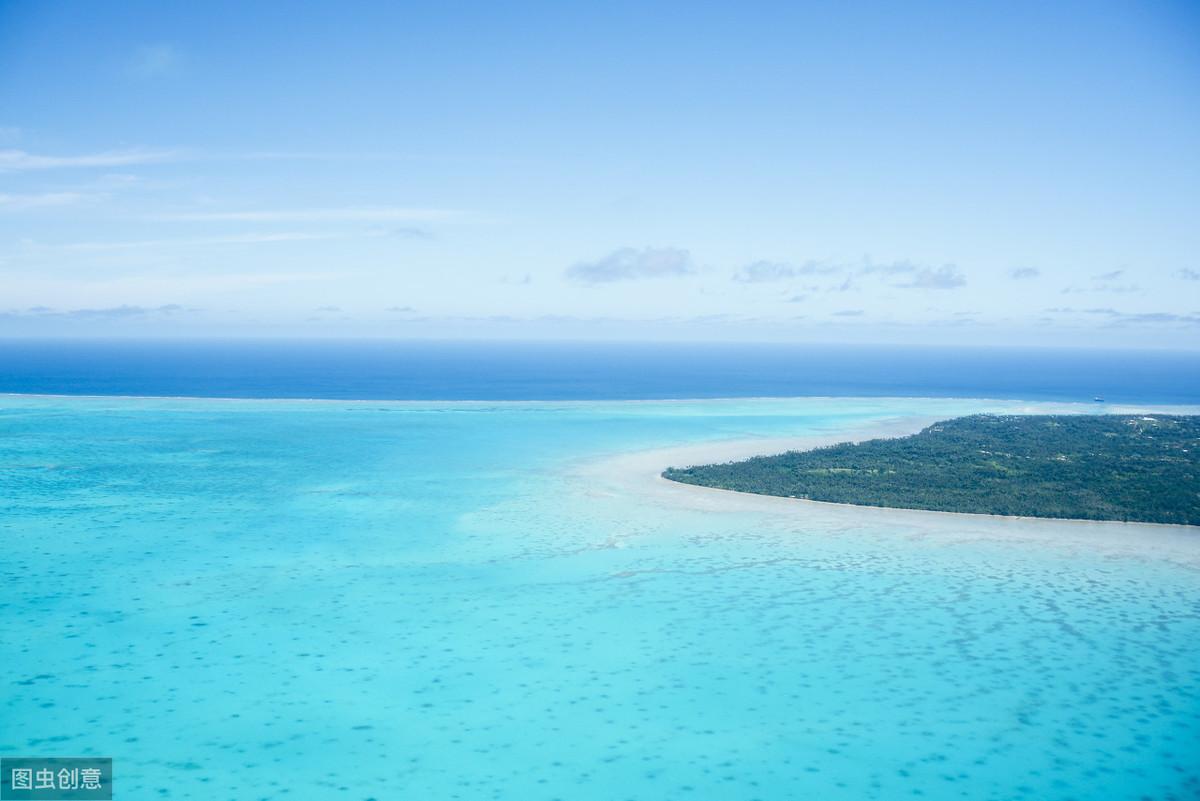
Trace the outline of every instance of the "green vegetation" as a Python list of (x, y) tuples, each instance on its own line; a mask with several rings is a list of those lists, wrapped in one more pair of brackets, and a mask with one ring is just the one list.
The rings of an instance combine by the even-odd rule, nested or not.
[(731, 463), (665, 470), (665, 478), (685, 483), (746, 492), (863, 505), (988, 514), (1131, 521), (1200, 525), (1200, 416), (1057, 415), (1043, 416), (1005, 416), (979, 415), (935, 423), (914, 436), (846, 444)]

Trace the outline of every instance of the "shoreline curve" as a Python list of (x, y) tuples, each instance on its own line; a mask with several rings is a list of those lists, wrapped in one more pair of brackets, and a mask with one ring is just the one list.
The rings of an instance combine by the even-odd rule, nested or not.
[[(1200, 533), (1200, 526), (1186, 524), (1021, 515), (1003, 515), (816, 500), (734, 490), (675, 481), (662, 475), (667, 468), (745, 460), (753, 457), (774, 455), (795, 450), (810, 450), (829, 445), (883, 438), (899, 438), (917, 433), (927, 426), (946, 418), (935, 416), (907, 416), (880, 421), (864, 427), (838, 433), (818, 433), (811, 436), (770, 439), (726, 441), (654, 450), (618, 457), (637, 472), (644, 471), (654, 464), (654, 478), (659, 487), (680, 494), (711, 499), (722, 494), (732, 499), (759, 501), (774, 504), (786, 504), (794, 509), (805, 506), (902, 516), (915, 520), (931, 515), (942, 521), (957, 518), (974, 521), (1001, 521), (1040, 524), (1064, 524), (1083, 526), (1138, 528), (1185, 533), (1194, 536)], [(1141, 408), (1148, 413), (1162, 413), (1148, 407)]]

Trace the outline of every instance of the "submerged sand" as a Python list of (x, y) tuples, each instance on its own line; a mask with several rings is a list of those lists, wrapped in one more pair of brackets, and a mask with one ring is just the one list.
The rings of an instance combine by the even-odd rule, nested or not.
[[(845, 504), (748, 493), (681, 483), (662, 478), (665, 468), (728, 462), (841, 443), (914, 434), (943, 417), (911, 416), (894, 418), (855, 429), (796, 437), (721, 441), (629, 453), (592, 463), (579, 469), (578, 476), (587, 482), (589, 495), (620, 496), (661, 507), (720, 513), (753, 513), (804, 526), (804, 530), (836, 532), (851, 528), (893, 531), (907, 538), (934, 539), (948, 543), (993, 540), (1103, 551), (1114, 556), (1165, 559), (1200, 571), (1200, 526), (989, 515)], [(1039, 408), (1030, 412), (1047, 413), (1053, 409)]]

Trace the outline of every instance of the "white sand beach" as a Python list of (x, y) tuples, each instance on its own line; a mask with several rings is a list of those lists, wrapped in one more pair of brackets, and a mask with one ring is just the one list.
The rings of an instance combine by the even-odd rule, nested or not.
[[(853, 505), (753, 494), (680, 483), (661, 477), (667, 467), (724, 462), (882, 437), (898, 437), (914, 434), (942, 417), (905, 416), (845, 431), (786, 438), (764, 438), (722, 441), (628, 453), (582, 466), (577, 475), (589, 484), (588, 494), (619, 496), (664, 507), (721, 513), (757, 513), (784, 523), (802, 525), (806, 532), (840, 531), (850, 527), (894, 532), (898, 536), (951, 543), (996, 540), (1070, 548), (1100, 549), (1114, 557), (1163, 559), (1200, 570), (1200, 527), (1177, 525), (1002, 516)], [(1077, 411), (1079, 406), (1038, 405), (1029, 412)], [(1129, 409), (1129, 413), (1163, 410)]]

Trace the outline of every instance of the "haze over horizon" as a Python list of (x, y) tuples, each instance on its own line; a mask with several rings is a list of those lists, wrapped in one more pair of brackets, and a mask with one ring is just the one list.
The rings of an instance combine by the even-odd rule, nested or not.
[(0, 336), (158, 337), (239, 336), (751, 341), (1200, 348), (1200, 10), (1189, 4), (856, 4), (836, 7), (641, 5), (296, 5), (0, 2)]

